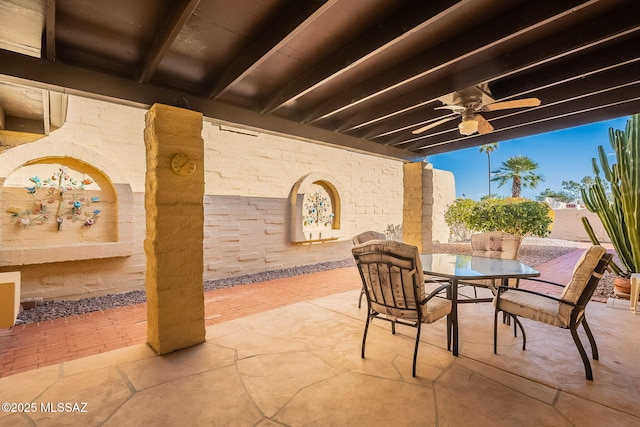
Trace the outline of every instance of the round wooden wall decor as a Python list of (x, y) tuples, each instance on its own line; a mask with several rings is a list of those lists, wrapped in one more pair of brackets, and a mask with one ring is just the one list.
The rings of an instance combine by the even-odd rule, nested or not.
[(190, 156), (186, 154), (182, 153), (178, 153), (173, 156), (171, 160), (171, 168), (173, 172), (180, 176), (186, 176), (190, 175), (194, 173), (196, 169), (196, 164), (194, 159)]

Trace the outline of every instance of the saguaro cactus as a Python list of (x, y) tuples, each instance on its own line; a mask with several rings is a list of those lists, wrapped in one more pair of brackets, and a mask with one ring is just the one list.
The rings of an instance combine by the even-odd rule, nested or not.
[[(598, 146), (599, 162), (594, 158), (592, 162), (595, 178), (594, 183), (586, 191), (582, 189), (582, 197), (588, 210), (597, 214), (601, 220), (605, 229), (611, 240), (626, 271), (617, 266), (612, 266), (616, 273), (627, 277), (632, 273), (640, 273), (640, 134), (640, 114), (635, 114), (627, 122), (625, 131), (609, 129), (609, 137), (610, 143), (616, 154), (616, 163), (610, 165), (603, 146)], [(597, 242), (587, 218), (583, 218), (583, 222), (588, 233), (593, 241)], [(611, 197), (607, 197), (601, 172), (610, 187)]]

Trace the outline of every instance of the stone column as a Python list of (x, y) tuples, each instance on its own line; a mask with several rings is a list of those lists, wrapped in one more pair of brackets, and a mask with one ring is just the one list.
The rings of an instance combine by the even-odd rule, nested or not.
[(423, 211), (423, 181), (422, 176), (425, 163), (421, 162), (405, 163), (403, 166), (403, 185), (404, 189), (403, 212), (403, 242), (412, 245), (417, 246), (419, 252), (422, 253), (429, 251), (432, 246), (423, 247), (424, 238)]
[(424, 253), (431, 252), (434, 240), (446, 241), (449, 231), (444, 219), (445, 208), (455, 200), (455, 183), (453, 174), (446, 171), (434, 170), (432, 165), (422, 162), (403, 164), (403, 180), (404, 192), (403, 215), (403, 242), (416, 246), (419, 252)]
[(146, 126), (144, 134), (147, 160), (145, 190), (146, 228), (145, 250), (146, 256), (147, 330), (147, 341), (157, 354), (164, 354), (205, 342), (203, 278), (204, 169), (203, 165), (204, 149), (202, 137), (202, 113), (156, 104), (150, 108), (146, 116)]

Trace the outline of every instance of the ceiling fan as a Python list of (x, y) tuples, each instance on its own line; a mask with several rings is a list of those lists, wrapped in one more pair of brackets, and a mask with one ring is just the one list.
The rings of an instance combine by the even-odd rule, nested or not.
[(462, 119), (458, 126), (459, 132), (463, 135), (471, 135), (477, 132), (480, 134), (487, 134), (494, 130), (493, 126), (482, 116), (477, 113), (517, 108), (534, 107), (540, 105), (541, 101), (537, 98), (527, 98), (496, 102), (491, 96), (487, 88), (474, 86), (460, 90), (438, 99), (445, 105), (434, 109), (450, 109), (454, 114), (428, 124), (425, 126), (412, 131), (413, 134), (419, 134), (452, 120), (458, 118), (458, 113)]

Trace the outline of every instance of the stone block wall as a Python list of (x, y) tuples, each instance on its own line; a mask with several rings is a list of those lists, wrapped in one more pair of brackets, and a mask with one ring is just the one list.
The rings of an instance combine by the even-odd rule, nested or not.
[(429, 210), (425, 209), (423, 213), (425, 222), (431, 226), (432, 230), (432, 234), (431, 238), (433, 242), (438, 242), (445, 243), (449, 241), (449, 228), (444, 219), (444, 215), (448, 207), (455, 202), (455, 178), (452, 172), (433, 169), (432, 165), (429, 165), (432, 187), (427, 191), (431, 202)]
[[(249, 134), (205, 120), (203, 124), (205, 189), (204, 206), (204, 279), (217, 279), (312, 264), (350, 259), (351, 236), (366, 230), (385, 231), (387, 225), (403, 223), (403, 162), (267, 134)], [(145, 184), (145, 149), (144, 144), (145, 110), (71, 96), (66, 124), (46, 138), (8, 151), (0, 155), (0, 178), (9, 176), (15, 168), (39, 158), (68, 156), (86, 163), (99, 170), (110, 179), (115, 188), (128, 188), (129, 196), (118, 200), (119, 208), (130, 216), (121, 218), (131, 238), (113, 244), (127, 243), (128, 252), (92, 259), (0, 267), (0, 271), (22, 271), (22, 298), (78, 298), (145, 289), (145, 257), (143, 247), (145, 236), (144, 188)], [(332, 242), (296, 245), (291, 243), (289, 199), (293, 185), (308, 173), (328, 181), (338, 190), (341, 201), (340, 229), (336, 231), (342, 238)], [(97, 254), (105, 249), (98, 244), (91, 249)], [(2, 228), (0, 233), (8, 233), (13, 230)]]
[[(204, 206), (203, 280), (216, 279), (349, 259), (352, 236), (366, 230), (385, 231), (388, 225), (403, 224), (404, 200), (418, 201), (404, 186), (403, 162), (258, 132), (250, 132), (205, 120), (203, 126), (205, 191)], [(108, 177), (116, 191), (119, 212), (118, 241), (105, 244), (99, 242), (91, 247), (41, 247), (43, 252), (60, 254), (59, 258), (47, 263), (0, 265), (0, 272), (20, 270), (22, 274), (22, 298), (72, 299), (145, 289), (145, 257), (143, 245), (146, 236), (144, 199), (146, 163), (144, 137), (146, 110), (77, 97), (70, 96), (66, 124), (47, 137), (0, 154), (0, 184), (22, 165), (46, 157), (69, 157), (89, 165)], [(325, 243), (292, 244), (290, 198), (293, 186), (306, 175), (329, 182), (336, 189), (341, 201), (339, 230), (331, 230), (339, 239)], [(430, 169), (418, 209), (428, 208), (438, 219), (455, 192), (451, 173)], [(425, 229), (429, 239), (444, 240), (448, 232), (439, 225), (432, 230)], [(0, 235), (13, 232), (14, 225), (1, 225)], [(430, 219), (421, 213), (416, 218), (424, 221)], [(438, 192), (434, 197), (427, 194), (431, 191)], [(1, 260), (5, 249), (0, 247)]]
[(436, 241), (447, 242), (449, 235), (449, 229), (444, 220), (444, 214), (448, 206), (455, 201), (455, 182), (452, 172), (436, 170), (429, 164), (418, 162), (404, 165), (404, 191), (403, 240), (418, 247), (420, 252), (429, 252), (432, 248), (432, 243)]
[[(384, 231), (389, 224), (402, 223), (402, 162), (374, 157), (325, 146), (266, 134), (248, 135), (223, 128), (213, 123), (205, 123), (203, 134), (205, 142), (205, 279), (215, 279), (346, 259), (350, 258), (351, 236), (366, 230)], [(294, 184), (307, 174), (329, 181), (337, 190), (341, 199), (340, 228), (333, 231), (341, 238), (336, 241), (300, 245), (291, 243), (289, 198)]]

